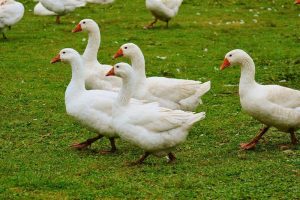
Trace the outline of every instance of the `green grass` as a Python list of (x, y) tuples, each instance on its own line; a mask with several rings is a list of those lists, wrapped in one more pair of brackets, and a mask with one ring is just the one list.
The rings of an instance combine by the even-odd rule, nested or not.
[[(9, 40), (0, 40), (0, 75), (1, 79), (0, 94), (0, 199), (116, 199), (120, 198), (133, 199), (141, 198), (152, 199), (188, 199), (192, 198), (205, 199), (299, 199), (300, 154), (298, 146), (282, 151), (279, 144), (290, 143), (289, 135), (273, 129), (267, 133), (254, 151), (239, 151), (239, 143), (250, 140), (262, 125), (241, 111), (238, 94), (239, 66), (220, 72), (218, 68), (227, 52), (236, 48), (244, 49), (253, 57), (257, 67), (257, 81), (266, 84), (278, 84), (300, 90), (300, 16), (300, 7), (293, 4), (293, 0), (287, 1), (282, 0), (268, 1), (257, 0), (253, 1), (232, 0), (224, 1), (202, 0), (185, 0), (177, 17), (171, 21), (169, 30), (164, 28), (164, 23), (159, 22), (156, 29), (143, 31), (142, 27), (152, 19), (145, 7), (144, 0), (126, 1), (117, 0), (114, 4), (105, 6), (90, 4), (62, 18), (62, 24), (56, 25), (54, 17), (33, 16), (34, 2), (22, 0), (26, 8), (25, 17), (7, 33)], [(111, 57), (123, 43), (132, 42), (140, 46), (146, 58), (147, 72), (148, 76), (165, 76), (206, 81), (212, 80), (212, 89), (203, 99), (204, 105), (199, 106), (198, 111), (207, 111), (207, 118), (193, 127), (186, 142), (175, 152), (178, 159), (175, 165), (167, 165), (164, 159), (150, 157), (143, 166), (127, 167), (124, 162), (137, 159), (143, 151), (125, 142), (118, 139), (118, 153), (114, 155), (100, 155), (96, 151), (110, 147), (107, 139), (98, 142), (88, 151), (75, 151), (68, 146), (74, 142), (81, 141), (95, 135), (65, 114), (64, 93), (71, 76), (70, 66), (61, 64), (50, 65), (50, 61), (62, 48), (71, 47), (82, 53), (86, 45), (87, 33), (70, 33), (76, 23), (85, 18), (91, 18), (97, 21), (101, 26), (102, 41), (99, 59), (102, 63), (113, 64), (124, 59), (112, 61)], [(244, 24), (227, 22), (244, 20)], [(157, 56), (167, 56), (165, 60), (158, 59)]]

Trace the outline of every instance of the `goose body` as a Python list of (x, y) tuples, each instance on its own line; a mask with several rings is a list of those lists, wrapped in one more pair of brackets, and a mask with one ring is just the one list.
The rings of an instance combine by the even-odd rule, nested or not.
[(0, 33), (2, 33), (4, 39), (5, 38), (6, 40), (6, 36), (5, 33), (10, 27), (14, 25), (21, 20), (24, 14), (24, 7), (22, 3), (12, 0), (0, 0)]
[(78, 52), (73, 49), (66, 48), (66, 49), (61, 50), (59, 54), (50, 62), (54, 63), (60, 61), (67, 62), (71, 64), (72, 68), (72, 78), (66, 90), (65, 95), (65, 102), (67, 114), (71, 116), (77, 120), (90, 129), (95, 131), (99, 135), (96, 137), (88, 140), (84, 142), (78, 144), (74, 144), (73, 147), (80, 149), (86, 148), (92, 143), (98, 139), (104, 136), (109, 138), (111, 142), (112, 148), (110, 152), (114, 152), (116, 149), (114, 142), (114, 138), (117, 137), (114, 129), (112, 125), (112, 106), (117, 96), (117, 94), (113, 92), (102, 90), (86, 90), (84, 80), (84, 71), (85, 69), (83, 65), (82, 59)]
[(34, 8), (34, 13), (35, 15), (46, 16), (54, 16), (58, 15), (58, 14), (47, 9), (40, 3), (42, 2), (38, 2)]
[(297, 143), (294, 132), (300, 128), (300, 91), (277, 85), (264, 85), (258, 84), (255, 80), (255, 66), (253, 60), (247, 53), (242, 50), (237, 49), (227, 53), (221, 69), (225, 69), (231, 65), (241, 65), (241, 76), (239, 86), (239, 92), (241, 105), (243, 109), (247, 113), (262, 123), (266, 126), (254, 140), (247, 144), (242, 144), (242, 148), (247, 149), (252, 149), (262, 136), (270, 127), (274, 127), (281, 131), (291, 133), (292, 143)]
[(264, 124), (270, 127), (275, 127), (279, 130), (284, 132), (288, 132), (291, 130), (296, 130), (300, 128), (300, 91), (295, 90), (288, 88), (276, 85), (264, 85), (256, 84), (250, 88), (246, 92), (246, 87), (240, 87), (240, 101), (243, 109), (250, 115)]
[(89, 36), (88, 43), (86, 48), (82, 56), (85, 68), (86, 68), (85, 80), (86, 88), (89, 89), (115, 90), (121, 87), (121, 79), (115, 76), (109, 77), (106, 76), (107, 72), (112, 68), (112, 66), (99, 63), (97, 59), (98, 50), (100, 46), (101, 39), (99, 26), (94, 20), (88, 19), (83, 19), (79, 23), (73, 31), (74, 32), (87, 31)]
[(114, 0), (88, 0), (86, 1), (90, 3), (103, 4), (109, 4), (114, 2)]
[(60, 18), (58, 17), (65, 15), (70, 12), (74, 11), (77, 7), (80, 7), (85, 6), (86, 2), (85, 0), (40, 0), (40, 4), (41, 3), (43, 7), (52, 12), (56, 13), (57, 17), (55, 22), (60, 23)]
[(137, 80), (137, 86), (133, 95), (136, 99), (144, 99), (153, 102), (158, 102), (160, 106), (172, 109), (178, 109), (187, 111), (191, 111), (195, 110), (198, 105), (202, 102), (200, 97), (210, 90), (210, 81), (202, 84), (198, 81), (179, 79), (160, 77), (152, 77), (146, 78), (145, 71), (145, 62), (144, 57), (142, 52), (138, 46), (132, 43), (128, 43), (121, 46), (121, 47), (115, 55), (114, 58), (122, 56), (127, 57), (131, 60), (132, 66), (136, 74)]
[(144, 28), (152, 28), (155, 23), (159, 20), (166, 22), (168, 27), (168, 22), (174, 17), (176, 16), (181, 5), (183, 0), (146, 0), (146, 7), (152, 14), (155, 18), (154, 22), (151, 23), (147, 26)]
[(168, 155), (170, 161), (174, 161), (175, 157), (172, 152), (176, 146), (184, 142), (188, 134), (188, 131), (194, 123), (205, 118), (205, 113), (195, 113), (178, 110), (173, 110), (166, 108), (160, 107), (158, 103), (152, 103), (137, 105), (128, 104), (132, 95), (136, 90), (137, 84), (135, 78), (135, 74), (131, 66), (125, 63), (117, 63), (114, 67), (107, 75), (116, 75), (121, 77), (123, 81), (123, 84), (113, 108), (113, 125), (121, 138), (143, 149), (146, 153), (135, 163), (137, 164), (141, 163), (148, 155), (153, 154), (157, 156), (161, 156)]

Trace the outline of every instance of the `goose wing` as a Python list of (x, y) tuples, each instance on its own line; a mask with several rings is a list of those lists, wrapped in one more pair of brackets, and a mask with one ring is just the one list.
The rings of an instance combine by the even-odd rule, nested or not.
[(300, 91), (293, 89), (276, 85), (266, 85), (265, 88), (267, 92), (267, 99), (271, 102), (287, 108), (295, 108), (300, 107)]
[(159, 107), (157, 103), (149, 103), (149, 104), (137, 106), (131, 106), (130, 111), (126, 117), (128, 118), (127, 121), (129, 123), (136, 126), (141, 126), (145, 128), (149, 131), (159, 133), (169, 131), (173, 129), (177, 128), (185, 124), (193, 117), (194, 113), (181, 111), (182, 110), (173, 110), (165, 108)]

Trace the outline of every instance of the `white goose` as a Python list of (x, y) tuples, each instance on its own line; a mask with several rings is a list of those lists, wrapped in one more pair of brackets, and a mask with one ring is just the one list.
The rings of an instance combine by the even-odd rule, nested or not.
[(195, 113), (178, 110), (173, 110), (161, 107), (156, 103), (152, 103), (140, 105), (133, 105), (129, 103), (132, 95), (135, 91), (137, 86), (136, 79), (136, 75), (130, 65), (125, 63), (117, 63), (107, 75), (110, 76), (115, 75), (121, 77), (123, 81), (123, 83), (117, 99), (113, 107), (113, 125), (121, 138), (142, 148), (146, 152), (143, 156), (132, 164), (140, 164), (151, 154), (158, 156), (168, 155), (169, 161), (171, 162), (175, 160), (175, 156), (172, 152), (176, 146), (184, 142), (188, 134), (188, 131), (194, 123), (205, 118), (205, 112), (195, 114)]
[(112, 105), (116, 98), (117, 94), (113, 92), (102, 90), (86, 90), (84, 81), (84, 72), (85, 68), (81, 57), (78, 52), (73, 49), (66, 48), (60, 51), (60, 52), (56, 57), (51, 60), (51, 63), (59, 62), (60, 61), (70, 63), (72, 67), (72, 78), (66, 90), (65, 95), (65, 100), (66, 110), (68, 114), (76, 119), (89, 128), (95, 131), (98, 135), (97, 137), (89, 139), (84, 142), (77, 144), (72, 145), (74, 148), (81, 149), (87, 148), (89, 146), (94, 142), (104, 136), (108, 137), (111, 143), (111, 150), (107, 151), (101, 151), (104, 153), (112, 152), (116, 151), (115, 140), (114, 140), (117, 136), (112, 126)]
[(149, 24), (150, 25), (145, 26), (146, 29), (151, 28), (153, 28), (154, 24), (159, 20), (166, 22), (166, 26), (168, 27), (168, 22), (174, 17), (175, 17), (181, 5), (183, 0), (146, 0), (146, 7), (152, 14), (155, 18), (154, 21)]
[(78, 7), (80, 7), (85, 6), (86, 2), (85, 0), (40, 0), (40, 2), (46, 9), (55, 13), (56, 13), (57, 17), (56, 18), (56, 23), (60, 23), (60, 16), (66, 15), (68, 13), (73, 11)]
[(7, 39), (5, 32), (18, 22), (21, 20), (24, 14), (24, 7), (22, 3), (14, 1), (15, 0), (0, 0), (0, 33), (2, 33), (4, 39)]
[(160, 77), (154, 77), (146, 78), (145, 69), (145, 62), (143, 54), (140, 48), (136, 45), (132, 43), (129, 43), (122, 45), (113, 58), (124, 56), (130, 59), (137, 78), (137, 85), (136, 90), (134, 94), (134, 98), (146, 100), (153, 102), (159, 102), (161, 107), (166, 107), (172, 109), (178, 109), (187, 111), (191, 111), (195, 110), (199, 103), (202, 103), (200, 97), (210, 90), (210, 81), (206, 82), (202, 84), (198, 81), (179, 79)]
[(86, 69), (85, 82), (87, 89), (95, 89), (112, 90), (116, 90), (116, 88), (120, 88), (121, 84), (121, 79), (117, 77), (106, 77), (107, 72), (113, 67), (110, 65), (100, 64), (97, 59), (97, 55), (100, 44), (100, 40), (101, 40), (99, 27), (97, 23), (93, 20), (89, 19), (82, 19), (78, 24), (73, 30), (73, 32), (87, 31), (89, 36), (88, 43), (82, 57), (84, 61), (84, 65)]
[(86, 1), (90, 3), (103, 4), (109, 4), (114, 2), (114, 0), (88, 0)]
[(239, 88), (240, 101), (243, 109), (250, 115), (265, 125), (265, 127), (261, 130), (257, 136), (248, 143), (240, 145), (244, 149), (253, 149), (261, 137), (267, 132), (270, 127), (274, 127), (281, 131), (290, 133), (292, 144), (296, 144), (297, 140), (295, 135), (295, 131), (300, 128), (300, 91), (276, 85), (260, 85), (255, 80), (255, 66), (253, 60), (247, 53), (242, 50), (236, 49), (226, 54), (224, 61), (220, 68), (222, 70), (232, 65), (241, 65), (241, 74)]
[(38, 2), (34, 8), (34, 13), (35, 15), (46, 16), (54, 16), (58, 15), (56, 13), (49, 10), (44, 7), (41, 3), (42, 2)]

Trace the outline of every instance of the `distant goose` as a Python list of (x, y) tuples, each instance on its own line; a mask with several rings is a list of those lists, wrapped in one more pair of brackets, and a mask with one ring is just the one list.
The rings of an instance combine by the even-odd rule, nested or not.
[(86, 5), (86, 1), (84, 0), (40, 0), (40, 3), (48, 10), (53, 12), (57, 15), (56, 19), (56, 23), (60, 23), (60, 16), (66, 15), (68, 13), (74, 11), (77, 7), (81, 7)]
[(14, 1), (15, 0), (0, 0), (0, 33), (2, 33), (4, 39), (7, 39), (5, 32), (8, 30), (6, 29), (11, 29), (11, 27), (21, 20), (24, 14), (24, 7), (22, 3)]
[(56, 13), (49, 10), (44, 7), (41, 3), (40, 1), (34, 8), (34, 13), (35, 15), (46, 16), (54, 16), (58, 15)]
[(174, 17), (175, 17), (181, 5), (183, 0), (146, 0), (146, 7), (152, 14), (155, 18), (155, 20), (148, 25), (144, 27), (146, 29), (153, 28), (155, 23), (159, 20), (166, 22), (166, 27), (168, 27), (168, 22)]

